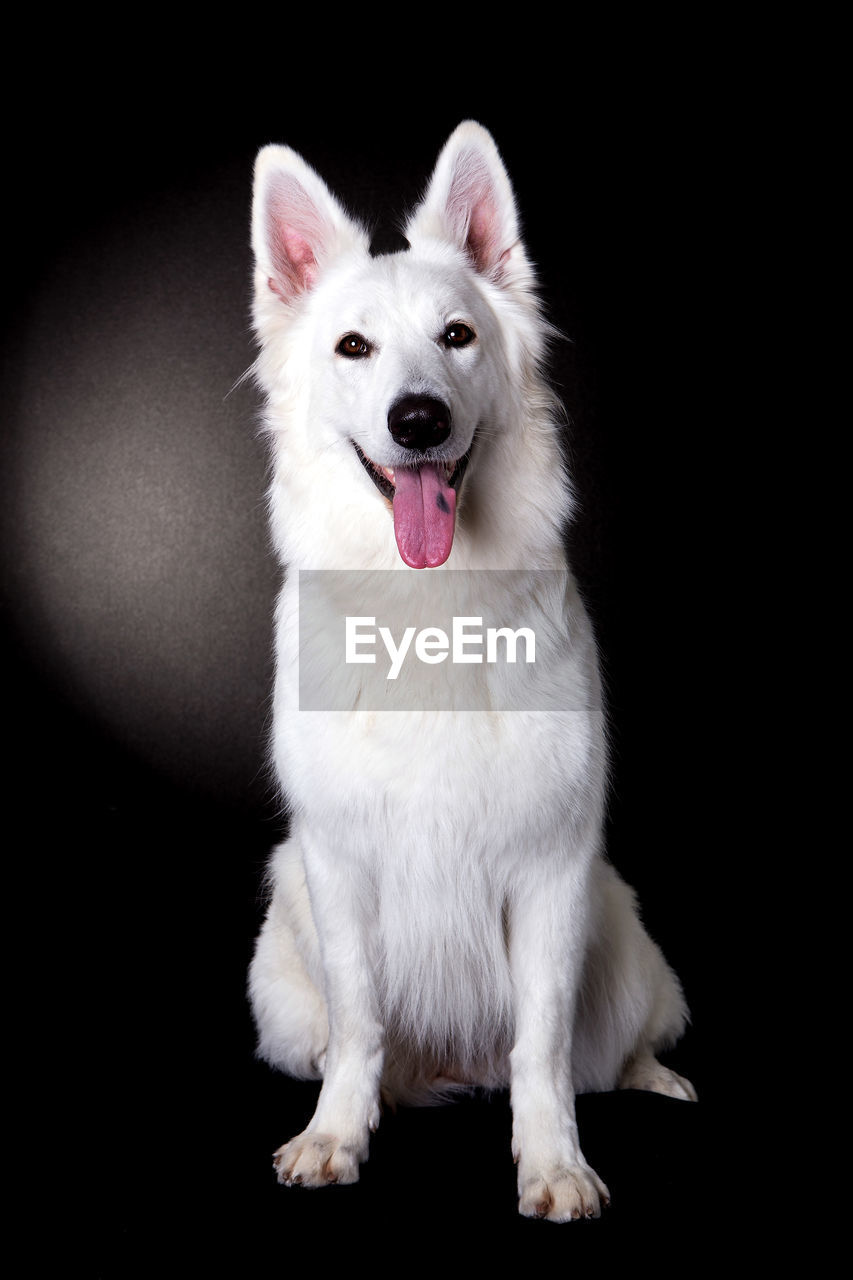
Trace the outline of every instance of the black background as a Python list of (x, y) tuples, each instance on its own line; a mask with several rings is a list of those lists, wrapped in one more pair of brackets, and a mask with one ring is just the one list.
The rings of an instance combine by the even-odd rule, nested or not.
[[(296, 85), (269, 49), (264, 98), (211, 71), (188, 91), (175, 66), (111, 67), (61, 79), (49, 136), (30, 123), (15, 130), (5, 161), (15, 180), (8, 210), (2, 491), (8, 807), (18, 825), (8, 864), (14, 945), (10, 1005), (35, 1169), (22, 1182), (46, 1210), (31, 1243), (35, 1258), (56, 1245), (93, 1275), (131, 1275), (144, 1266), (251, 1275), (309, 1249), (318, 1267), (352, 1249), (385, 1253), (398, 1232), (420, 1264), (454, 1271), (456, 1255), (565, 1262), (629, 1250), (675, 1267), (730, 1237), (719, 1199), (732, 1123), (726, 1106), (732, 977), (740, 965), (718, 854), (734, 842), (723, 739), (729, 729), (724, 677), (732, 658), (722, 612), (726, 433), (715, 375), (728, 313), (726, 220), (738, 186), (720, 83), (704, 81), (688, 49), (678, 65), (583, 60), (518, 85), (507, 76), (507, 50), (479, 84), (465, 63), (361, 77), (310, 74)], [(614, 1203), (600, 1222), (563, 1227), (518, 1220), (505, 1097), (385, 1117), (359, 1185), (312, 1194), (276, 1187), (269, 1155), (309, 1118), (317, 1089), (275, 1076), (255, 1061), (244, 979), (261, 913), (263, 864), (282, 823), (266, 760), (272, 610), (278, 577), (265, 534), (266, 460), (252, 383), (238, 381), (251, 362), (249, 218), (251, 167), (257, 147), (274, 140), (299, 149), (354, 212), (387, 229), (418, 197), (446, 135), (466, 116), (491, 128), (510, 172), (551, 315), (563, 333), (552, 366), (571, 418), (570, 446), (580, 506), (571, 548), (602, 648), (614, 746), (609, 853), (639, 893), (647, 926), (683, 980), (694, 1023), (670, 1062), (696, 1083), (699, 1107), (632, 1092), (579, 1100), (583, 1151), (611, 1188)]]

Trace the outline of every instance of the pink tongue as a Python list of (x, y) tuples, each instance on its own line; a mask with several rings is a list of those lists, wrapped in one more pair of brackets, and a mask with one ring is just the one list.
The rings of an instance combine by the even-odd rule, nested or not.
[(444, 464), (425, 464), (418, 469), (406, 468), (395, 469), (396, 492), (393, 502), (394, 529), (399, 552), (405, 563), (414, 568), (437, 567), (446, 561), (451, 551), (455, 525), (456, 491), (446, 482)]

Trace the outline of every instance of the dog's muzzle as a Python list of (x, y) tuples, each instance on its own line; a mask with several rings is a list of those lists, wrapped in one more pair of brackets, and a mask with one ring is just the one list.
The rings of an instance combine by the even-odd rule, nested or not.
[(469, 459), (471, 447), (459, 458), (436, 459), (434, 453), (451, 437), (452, 421), (449, 407), (438, 398), (422, 395), (406, 395), (394, 403), (388, 414), (388, 429), (396, 445), (411, 452), (411, 461), (405, 465), (386, 466), (376, 464), (353, 442), (357, 455), (378, 489), (392, 504), (395, 536), (401, 559), (412, 568), (439, 567), (449, 557), (454, 539), (457, 493)]

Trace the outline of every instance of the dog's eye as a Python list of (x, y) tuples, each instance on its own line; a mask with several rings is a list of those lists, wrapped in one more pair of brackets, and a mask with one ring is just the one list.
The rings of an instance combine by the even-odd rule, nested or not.
[(471, 343), (476, 336), (473, 330), (467, 325), (461, 322), (453, 322), (445, 329), (442, 340), (446, 347), (464, 347)]
[(351, 358), (362, 358), (370, 355), (372, 350), (371, 344), (359, 334), (353, 332), (345, 335), (339, 342), (336, 348), (338, 354)]

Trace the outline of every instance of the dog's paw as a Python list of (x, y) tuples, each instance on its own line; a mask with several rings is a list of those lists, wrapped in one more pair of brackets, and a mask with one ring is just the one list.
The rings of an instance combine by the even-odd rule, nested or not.
[(320, 1187), (336, 1184), (348, 1184), (358, 1182), (361, 1153), (356, 1147), (342, 1143), (338, 1138), (325, 1134), (305, 1132), (282, 1146), (274, 1153), (273, 1162), (278, 1182), (288, 1186)]
[(688, 1101), (697, 1101), (697, 1094), (691, 1082), (660, 1063), (650, 1055), (642, 1055), (630, 1061), (625, 1067), (618, 1087), (622, 1089), (632, 1089), (655, 1092), (667, 1096)]
[(655, 1081), (651, 1087), (654, 1091), (664, 1095), (683, 1100), (696, 1102), (698, 1100), (696, 1090), (690, 1081), (670, 1069), (661, 1066)]
[(570, 1167), (557, 1167), (542, 1175), (530, 1176), (519, 1180), (519, 1212), (524, 1216), (559, 1222), (599, 1217), (602, 1209), (610, 1203), (608, 1188), (587, 1165), (575, 1165)]

